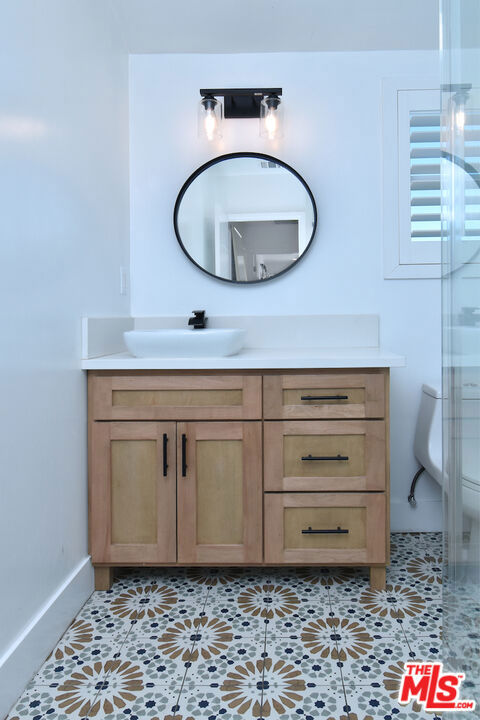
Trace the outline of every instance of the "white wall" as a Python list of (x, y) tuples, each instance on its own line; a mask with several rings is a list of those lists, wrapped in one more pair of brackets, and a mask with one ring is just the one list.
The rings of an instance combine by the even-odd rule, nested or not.
[[(384, 347), (407, 356), (407, 368), (392, 371), (391, 422), (392, 444), (392, 528), (429, 530), (441, 528), (441, 498), (437, 485), (429, 478), (423, 478), (418, 487), (418, 509), (412, 510), (406, 502), (410, 481), (417, 467), (413, 454), (413, 435), (422, 382), (440, 378), (440, 286), (437, 280), (384, 280), (382, 272), (382, 184), (381, 81), (384, 76), (438, 73), (438, 56), (435, 52), (308, 53), (248, 55), (147, 55), (130, 57), (131, 269), (132, 315), (190, 314), (192, 308), (205, 307), (210, 314), (378, 313), (381, 318), (381, 339)], [(232, 286), (205, 276), (188, 261), (176, 242), (171, 218), (177, 193), (188, 175), (205, 161), (219, 154), (243, 150), (267, 152), (291, 164), (309, 183), (318, 205), (319, 219), (316, 239), (308, 255), (294, 270), (274, 281), (251, 287)], [(242, 87), (281, 86), (285, 92), (286, 130), (284, 139), (275, 146), (258, 137), (257, 120), (224, 122), (224, 139), (213, 147), (200, 142), (196, 134), (196, 107), (199, 87)]]
[(0, 286), (2, 391), (1, 396), (0, 566), (2, 573), (0, 600), (0, 717), (6, 712), (93, 588), (87, 552), (86, 391), (85, 374), (80, 370), (82, 314), (127, 314), (128, 298), (119, 295), (119, 265), (128, 265), (128, 61), (112, 41), (112, 22), (103, 4), (92, 0), (77, 2), (58, 0), (2, 2), (0, 24)]

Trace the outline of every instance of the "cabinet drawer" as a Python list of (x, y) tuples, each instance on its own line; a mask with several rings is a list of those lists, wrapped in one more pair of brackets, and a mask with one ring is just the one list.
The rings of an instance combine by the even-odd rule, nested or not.
[(258, 376), (198, 375), (192, 376), (156, 375), (116, 375), (109, 376), (93, 375), (93, 417), (97, 420), (162, 420), (166, 419), (185, 420), (240, 420), (261, 418), (262, 378)]
[(264, 376), (264, 417), (268, 419), (317, 419), (372, 418), (383, 418), (385, 413), (385, 373), (344, 373)]
[(265, 512), (265, 563), (305, 564), (369, 564), (386, 563), (385, 495), (381, 493), (359, 494), (341, 493), (283, 493), (279, 494), (266, 494), (264, 498)]
[(386, 482), (385, 425), (383, 421), (353, 421), (272, 421), (264, 423), (264, 479), (266, 491), (384, 491)]

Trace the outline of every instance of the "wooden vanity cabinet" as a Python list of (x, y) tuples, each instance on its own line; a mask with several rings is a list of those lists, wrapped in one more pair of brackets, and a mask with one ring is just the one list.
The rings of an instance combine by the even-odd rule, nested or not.
[(369, 565), (372, 587), (385, 587), (385, 568), (389, 561), (389, 492), (388, 369), (364, 369), (360, 370), (232, 372), (89, 371), (89, 477), (90, 549), (98, 589), (109, 588), (114, 565)]

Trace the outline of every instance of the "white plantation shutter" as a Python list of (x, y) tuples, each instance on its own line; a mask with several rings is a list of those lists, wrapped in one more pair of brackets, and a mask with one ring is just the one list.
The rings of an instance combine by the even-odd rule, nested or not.
[[(410, 206), (411, 238), (413, 243), (441, 241), (441, 150), (440, 139), (441, 131), (439, 112), (414, 111), (410, 115)], [(455, 217), (459, 227), (458, 236), (465, 241), (465, 261), (468, 261), (469, 254), (480, 240), (480, 189), (474, 180), (480, 181), (478, 170), (480, 166), (480, 113), (472, 110), (465, 112), (464, 141), (464, 158), (457, 159), (460, 164), (464, 161), (465, 170), (455, 169), (460, 182), (460, 188), (465, 197), (465, 211), (461, 217)]]
[(412, 111), (410, 115), (410, 235), (413, 242), (429, 242), (441, 240), (441, 180), (440, 113), (432, 111)]

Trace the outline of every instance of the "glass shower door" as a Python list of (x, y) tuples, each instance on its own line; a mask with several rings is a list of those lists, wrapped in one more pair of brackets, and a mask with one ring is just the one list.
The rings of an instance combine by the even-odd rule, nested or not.
[(480, 718), (480, 109), (480, 3), (476, 0), (441, 0), (442, 120), (442, 281), (443, 360), (444, 581), (443, 607), (444, 611), (443, 657), (446, 668), (466, 674), (460, 696), (477, 701), (476, 711), (444, 713), (444, 717)]

